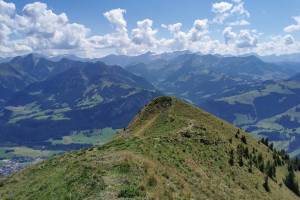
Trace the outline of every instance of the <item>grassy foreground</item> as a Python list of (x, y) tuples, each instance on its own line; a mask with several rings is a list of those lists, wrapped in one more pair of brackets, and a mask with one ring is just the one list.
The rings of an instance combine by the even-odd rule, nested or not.
[(30, 167), (5, 179), (0, 182), (0, 199), (44, 200), (51, 199), (59, 200), (68, 199), (76, 200), (83, 199), (89, 200), (106, 199), (126, 199), (130, 198), (139, 199), (240, 199), (280, 199), (291, 200), (299, 199), (293, 192), (286, 187), (283, 181), (288, 169), (284, 164), (276, 168), (275, 176), (268, 179), (269, 192), (264, 186), (266, 174), (250, 162), (249, 156), (239, 156), (238, 150), (242, 148), (249, 150), (251, 157), (262, 157), (265, 163), (274, 161), (272, 150), (237, 128), (203, 111), (177, 99), (168, 97), (161, 97), (154, 100), (141, 111), (132, 121), (128, 128), (112, 141), (105, 145), (64, 154)]

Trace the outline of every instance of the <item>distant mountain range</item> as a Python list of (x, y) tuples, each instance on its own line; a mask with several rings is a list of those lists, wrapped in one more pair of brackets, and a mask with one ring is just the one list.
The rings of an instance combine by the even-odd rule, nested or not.
[(118, 66), (108, 66), (101, 62), (85, 62), (69, 60), (65, 58), (58, 61), (52, 61), (36, 55), (31, 54), (26, 56), (13, 58), (10, 62), (0, 64), (0, 92), (1, 96), (0, 125), (0, 137), (1, 145), (9, 144), (34, 146), (37, 145), (48, 145), (48, 140), (59, 138), (70, 134), (75, 131), (86, 131), (96, 129), (102, 129), (108, 127), (115, 129), (126, 127), (132, 117), (149, 101), (160, 94), (151, 84), (144, 79), (133, 74)]
[(189, 101), (224, 119), (250, 131), (258, 136), (267, 136), (271, 140), (280, 148), (284, 148), (290, 152), (295, 156), (299, 154), (300, 144), (300, 115), (298, 106), (300, 103), (299, 95), (300, 83), (300, 63), (286, 63), (280, 62), (276, 63), (266, 62), (256, 56), (251, 55), (238, 57), (231, 56), (209, 55), (204, 55), (187, 52), (183, 52), (180, 54), (176, 53), (174, 57), (163, 59), (163, 56), (158, 56), (150, 61), (136, 63), (135, 57), (131, 57), (131, 64), (123, 67), (135, 74), (143, 77), (149, 81), (161, 91), (169, 95), (174, 95), (178, 97)]
[(300, 61), (300, 54), (298, 53), (293, 53), (295, 54), (279, 55), (273, 55), (265, 56), (261, 56), (261, 59), (267, 62), (274, 62), (272, 63), (279, 62), (283, 62), (287, 63), (289, 62), (296, 63), (294, 62), (299, 63)]
[(186, 100), (222, 118), (259, 136), (266, 136), (279, 147), (287, 150), (294, 156), (300, 155), (300, 97), (300, 65), (296, 62), (266, 62), (264, 58), (253, 55), (239, 56), (204, 55), (187, 51), (181, 51), (160, 54), (148, 53), (136, 56), (112, 55), (97, 59), (84, 59), (72, 56), (61, 56), (49, 58), (34, 54), (13, 58), (8, 62), (0, 64), (0, 106), (1, 140), (11, 143), (29, 144), (33, 141), (38, 144), (46, 145), (49, 138), (58, 138), (69, 134), (74, 130), (88, 130), (96, 128), (112, 127), (116, 129), (125, 127), (133, 115), (151, 99), (161, 94), (173, 95)]

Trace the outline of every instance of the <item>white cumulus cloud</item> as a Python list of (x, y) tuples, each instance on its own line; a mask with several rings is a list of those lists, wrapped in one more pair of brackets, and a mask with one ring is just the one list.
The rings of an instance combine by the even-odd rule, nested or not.
[(286, 34), (283, 38), (285, 45), (291, 45), (295, 43), (295, 40), (293, 36), (289, 34), (287, 36)]
[(285, 32), (290, 32), (288, 33), (300, 30), (300, 16), (294, 16), (293, 19), (295, 20), (296, 24), (293, 24), (286, 27), (284, 29)]
[(127, 31), (127, 23), (125, 19), (124, 20), (124, 15), (126, 12), (126, 10), (118, 8), (119, 9), (114, 9), (104, 13), (104, 15), (108, 20), (110, 22), (115, 25), (118, 31)]
[[(33, 52), (48, 55), (72, 54), (84, 57), (100, 57), (111, 53), (133, 55), (151, 51), (159, 53), (167, 51), (187, 50), (204, 53), (233, 54), (240, 54), (252, 52), (262, 54), (296, 52), (300, 52), (300, 43), (291, 34), (274, 36), (270, 38), (261, 39), (261, 34), (257, 31), (253, 29), (240, 28), (249, 24), (250, 13), (246, 8), (243, 0), (220, 1), (213, 4), (211, 9), (214, 15), (212, 19), (207, 18), (195, 19), (189, 28), (180, 22), (171, 24), (162, 24), (161, 27), (156, 27), (154, 21), (149, 18), (138, 20), (134, 28), (129, 30), (126, 19), (126, 10), (119, 8), (113, 9), (103, 13), (102, 17), (108, 20), (112, 28), (110, 32), (106, 34), (93, 34), (89, 28), (82, 24), (70, 21), (66, 13), (58, 13), (48, 7), (46, 3), (36, 2), (27, 4), (22, 8), (17, 9), (14, 3), (9, 3), (3, 0), (0, 0), (0, 57), (20, 55)], [(289, 33), (300, 29), (300, 16), (294, 18), (296, 23), (286, 27), (284, 31)], [(169, 30), (169, 36), (162, 37), (160, 33), (161, 28)], [(224, 40), (213, 38), (218, 34), (218, 38), (223, 36)]]
[(219, 3), (214, 3), (212, 6), (212, 11), (216, 13), (223, 13), (231, 9), (233, 5), (231, 3), (225, 2), (217, 2)]
[(136, 28), (132, 30), (132, 40), (135, 44), (140, 45), (145, 45), (148, 47), (155, 47), (153, 46), (157, 45), (157, 40), (155, 34), (156, 36), (157, 30), (152, 29), (153, 21), (149, 19), (144, 19), (146, 20), (138, 21), (137, 24), (137, 28)]
[(232, 26), (243, 26), (251, 24), (246, 19), (250, 17), (250, 13), (246, 8), (245, 10), (244, 2), (241, 0), (233, 0), (232, 3), (225, 2), (221, 2), (212, 4), (212, 11), (216, 14), (213, 20), (214, 23), (221, 24), (225, 23), (225, 21), (232, 21), (227, 23), (227, 25)]
[(238, 32), (236, 32), (232, 31), (232, 27), (227, 27), (223, 30), (223, 34), (225, 42), (228, 45), (232, 45), (237, 48), (241, 49), (246, 48), (255, 48), (258, 42), (258, 35), (256, 30), (243, 29)]

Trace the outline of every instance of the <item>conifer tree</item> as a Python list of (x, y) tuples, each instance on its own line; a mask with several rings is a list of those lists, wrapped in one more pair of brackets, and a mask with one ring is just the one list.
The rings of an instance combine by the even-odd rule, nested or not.
[(232, 166), (234, 165), (234, 152), (232, 149), (230, 152), (229, 164)]
[(263, 161), (259, 163), (259, 169), (263, 174), (265, 171), (265, 166)]
[(263, 186), (267, 192), (270, 192), (269, 181), (268, 180), (268, 176), (266, 176), (265, 179)]
[(244, 135), (241, 137), (241, 141), (245, 144), (247, 144), (247, 140), (245, 136)]
[(244, 155), (248, 160), (250, 157), (250, 155), (248, 147), (245, 147), (244, 151)]
[(267, 162), (266, 171), (267, 175), (271, 178), (275, 178), (276, 176), (276, 168), (274, 164), (273, 164), (269, 161)]
[(249, 168), (248, 169), (249, 173), (253, 173), (253, 162), (251, 158), (249, 161)]
[(269, 148), (273, 151), (274, 146), (273, 143), (270, 143)]
[(292, 166), (290, 164), (288, 168), (288, 173), (285, 179), (284, 180), (285, 185), (297, 195), (300, 196), (299, 186), (297, 181), (296, 180), (295, 174)]
[(239, 161), (238, 162), (240, 167), (242, 167), (244, 165), (243, 160), (243, 158), (241, 154), (239, 154)]

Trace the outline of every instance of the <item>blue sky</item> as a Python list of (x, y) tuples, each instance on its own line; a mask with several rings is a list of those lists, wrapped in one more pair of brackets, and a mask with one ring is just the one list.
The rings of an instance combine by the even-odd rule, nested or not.
[[(151, 18), (155, 22), (154, 25), (159, 28), (161, 23), (169, 24), (179, 22), (181, 22), (186, 26), (183, 28), (187, 29), (193, 24), (194, 19), (202, 18), (213, 17), (213, 13), (211, 11), (212, 4), (221, 1), (209, 0), (149, 0), (147, 1), (135, 0), (61, 0), (45, 0), (39, 2), (44, 2), (57, 13), (65, 12), (67, 14), (71, 21), (82, 23), (89, 27), (96, 33), (101, 34), (109, 32), (111, 28), (107, 20), (103, 17), (103, 13), (109, 10), (117, 8), (126, 9), (126, 17), (129, 27), (134, 28), (136, 21), (147, 18)], [(293, 22), (290, 16), (295, 16), (300, 15), (300, 0), (246, 0), (245, 5), (251, 14), (250, 20), (252, 24), (251, 27), (256, 28), (269, 35), (282, 33), (282, 29)], [(26, 4), (36, 1), (28, 0), (15, 0), (14, 2), (20, 11)]]
[[(252, 52), (262, 54), (271, 54), (294, 53), (299, 51), (300, 30), (298, 22), (291, 17), (300, 16), (300, 0), (229, 0), (225, 1), (207, 0), (150, 0), (146, 1), (136, 0), (90, 0), (86, 1), (80, 0), (47, 0), (43, 1), (19, 0), (10, 1), (6, 0), (0, 0), (0, 23), (11, 31), (6, 31), (3, 38), (6, 48), (0, 46), (0, 57), (4, 57), (13, 52), (20, 54), (35, 52), (47, 54), (74, 54), (89, 57), (98, 57), (109, 53), (130, 54), (137, 54), (149, 51), (159, 52), (177, 50), (204, 51), (206, 53), (242, 54)], [(57, 25), (50, 30), (41, 30), (38, 23), (34, 27), (29, 24), (37, 21), (23, 11), (26, 6), (37, 8), (41, 13), (34, 16), (41, 20), (41, 16), (49, 15), (49, 21), (53, 20)], [(15, 5), (14, 15), (10, 14), (11, 21), (15, 21), (17, 25), (10, 25), (7, 21), (1, 22), (1, 4), (3, 8)], [(88, 33), (83, 30), (79, 31), (71, 25), (66, 31), (65, 25), (74, 23), (79, 24), (89, 29)], [(63, 12), (67, 17), (67, 22), (55, 21), (55, 15), (60, 16)], [(180, 23), (180, 31), (174, 32), (170, 25)], [(116, 28), (125, 21), (126, 25), (121, 32)], [(232, 25), (242, 19), (248, 25)], [(140, 28), (133, 33), (138, 21), (143, 22)], [(240, 5), (244, 6), (237, 12), (233, 12), (234, 8)], [(28, 25), (17, 22), (22, 16), (23, 22), (28, 20)], [(75, 31), (82, 33), (80, 37), (74, 37)], [(117, 9), (120, 9), (105, 16), (104, 13)], [(218, 22), (217, 17), (223, 18), (226, 14), (225, 20)], [(6, 19), (7, 12), (3, 12), (2, 19)], [(67, 42), (65, 38), (70, 38), (70, 33), (73, 40)], [(57, 42), (57, 34), (62, 40)], [(50, 38), (49, 34), (55, 35), (55, 38)], [(297, 25), (288, 29), (284, 29), (292, 25)], [(30, 13), (34, 9), (27, 9)], [(214, 4), (219, 10), (214, 9)], [(43, 43), (43, 49), (39, 44)], [(7, 48), (11, 44), (11, 50)], [(195, 24), (196, 20), (205, 20), (199, 21)], [(58, 32), (61, 25), (61, 32)], [(46, 32), (47, 37), (43, 38)], [(112, 16), (109, 20), (107, 16)], [(142, 21), (146, 19), (151, 21)]]

